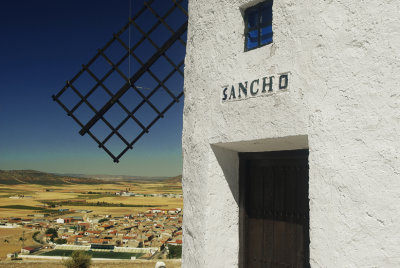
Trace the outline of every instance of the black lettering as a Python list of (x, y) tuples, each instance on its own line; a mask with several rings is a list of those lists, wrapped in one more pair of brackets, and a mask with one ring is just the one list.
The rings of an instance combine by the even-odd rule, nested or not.
[(241, 98), (241, 92), (242, 90), (245, 96), (246, 98), (247, 96), (247, 89), (248, 83), (246, 80), (245, 85), (245, 86), (241, 83), (239, 83), (239, 88), (238, 97)]
[(283, 74), (285, 75), (281, 75), (279, 79), (279, 88), (280, 90), (284, 90), (288, 88), (288, 74)]
[(227, 87), (223, 89), (223, 96), (222, 101), (223, 101), (227, 100), (227, 96), (226, 92), (228, 88)]
[(229, 100), (231, 100), (231, 98), (236, 99), (234, 86), (232, 85), (230, 96), (229, 95)]
[[(259, 79), (255, 80), (254, 79), (251, 83), (250, 88), (250, 92), (252, 96), (253, 96), (257, 94), (259, 90), (258, 86), (259, 84)], [(257, 82), (257, 91), (253, 91), (253, 87), (255, 82)]]
[(267, 83), (266, 81), (268, 77), (264, 77), (263, 80), (263, 86), (262, 93), (265, 93), (266, 92), (266, 88), (268, 85), (269, 90), (268, 88), (268, 92), (272, 92), (273, 90), (273, 80), (274, 76), (270, 76), (269, 78), (269, 82)]

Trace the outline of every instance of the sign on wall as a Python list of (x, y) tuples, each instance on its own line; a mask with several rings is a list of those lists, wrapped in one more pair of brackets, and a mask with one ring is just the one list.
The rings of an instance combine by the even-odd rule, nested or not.
[(289, 90), (290, 76), (290, 72), (267, 76), (248, 81), (238, 82), (240, 83), (224, 86), (222, 89), (222, 94), (221, 99), (223, 103), (228, 102), (242, 100), (250, 98), (265, 96), (273, 94), (278, 92), (285, 91)]

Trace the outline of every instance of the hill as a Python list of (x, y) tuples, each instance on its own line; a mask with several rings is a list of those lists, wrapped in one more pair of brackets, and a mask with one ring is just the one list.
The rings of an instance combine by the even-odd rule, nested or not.
[(105, 182), (100, 180), (91, 178), (82, 178), (67, 176), (62, 176), (54, 174), (48, 173), (32, 170), (0, 170), (0, 184), (14, 185), (17, 184), (28, 184), (51, 185), (74, 184), (100, 184)]
[(58, 174), (56, 175), (63, 176), (73, 177), (80, 178), (93, 178), (99, 180), (110, 182), (181, 182), (181, 177), (183, 176), (179, 175), (174, 177), (158, 177), (144, 176), (122, 175), (97, 174)]
[(165, 179), (164, 182), (169, 183), (182, 183), (182, 175), (179, 175), (177, 176)]

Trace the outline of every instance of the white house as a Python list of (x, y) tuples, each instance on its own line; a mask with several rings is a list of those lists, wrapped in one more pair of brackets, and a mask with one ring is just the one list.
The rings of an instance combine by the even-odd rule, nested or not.
[(149, 213), (161, 213), (162, 211), (162, 209), (157, 208), (153, 208), (147, 211)]
[(187, 268), (216, 267), (400, 267), (400, 137), (400, 1), (333, 1), (311, 0), (302, 1), (286, 0), (265, 1), (255, 0), (233, 0), (227, 1), (199, 0), (189, 2), (189, 17), (187, 51), (185, 63), (185, 99), (183, 131), (184, 183), (183, 267)]

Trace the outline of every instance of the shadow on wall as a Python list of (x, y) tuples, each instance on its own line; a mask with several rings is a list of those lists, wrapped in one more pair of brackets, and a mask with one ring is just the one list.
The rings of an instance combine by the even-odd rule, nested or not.
[(239, 205), (239, 160), (237, 152), (214, 145), (210, 145), (214, 153), (220, 167), (221, 168), (227, 183), (228, 183), (229, 187), (237, 205)]
[(238, 206), (239, 206), (239, 157), (238, 152), (253, 152), (282, 151), (291, 150), (308, 149), (308, 135), (298, 135), (294, 136), (288, 136), (255, 140), (224, 143), (210, 145), (213, 151), (218, 163), (229, 186), (232, 194)]

